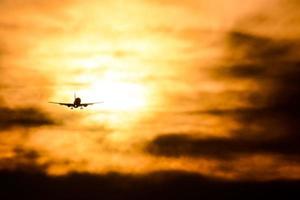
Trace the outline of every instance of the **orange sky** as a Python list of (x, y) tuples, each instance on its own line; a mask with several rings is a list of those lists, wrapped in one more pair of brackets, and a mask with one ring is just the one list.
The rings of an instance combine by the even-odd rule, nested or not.
[[(299, 89), (293, 87), (297, 84), (299, 49), (299, 7), (296, 1), (270, 0), (223, 1), (193, 0), (184, 1), (156, 0), (144, 0), (74, 1), (2, 0), (0, 6), (0, 112), (0, 169), (17, 169), (26, 166), (37, 167), (51, 175), (61, 175), (74, 172), (104, 173), (114, 171), (124, 173), (143, 174), (154, 171), (167, 170), (182, 170), (210, 176), (232, 179), (300, 179), (299, 149), (296, 135), (298, 115), (289, 113), (291, 105), (298, 110), (297, 103), (286, 103), (299, 98)], [(50, 101), (72, 102), (74, 90), (86, 102), (104, 100), (104, 104), (93, 106), (83, 110), (74, 110), (46, 103)]]

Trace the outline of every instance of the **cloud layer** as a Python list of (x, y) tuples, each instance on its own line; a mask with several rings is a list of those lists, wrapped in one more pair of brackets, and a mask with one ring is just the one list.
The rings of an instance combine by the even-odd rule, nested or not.
[(124, 175), (113, 173), (103, 175), (81, 174), (71, 174), (67, 176), (59, 177), (48, 177), (42, 174), (37, 173), (11, 172), (5, 172), (1, 171), (0, 176), (1, 180), (0, 185), (3, 190), (2, 197), (10, 199), (16, 199), (24, 197), (32, 199), (112, 199), (174, 199), (195, 198), (200, 199), (204, 198), (217, 199), (241, 199), (251, 199), (267, 197), (286, 198), (291, 198), (298, 195), (299, 181), (279, 181), (263, 182), (259, 183), (255, 182), (234, 182), (208, 178), (196, 174), (177, 171), (162, 171), (140, 176), (136, 175)]
[[(4, 1), (0, 4), (0, 95), (1, 99), (0, 114), (0, 168), (5, 169), (41, 171), (50, 174), (66, 174), (76, 171), (91, 173), (105, 173), (112, 170), (121, 173), (144, 173), (146, 178), (151, 171), (174, 169), (242, 181), (244, 177), (254, 180), (266, 180), (282, 178), (299, 179), (300, 166), (298, 156), (300, 152), (299, 121), (299, 100), (300, 51), (298, 2), (291, 0), (247, 0), (242, 2), (238, 0), (210, 1), (203, 0), (173, 1), (168, 0), (144, 1), (136, 0), (128, 1), (60, 1), (42, 2), (34, 0), (22, 1)], [(72, 111), (59, 106), (48, 105), (48, 100), (72, 102), (73, 90), (78, 91), (84, 101), (105, 99), (105, 103), (88, 109)], [(83, 174), (74, 176), (83, 180), (87, 176)], [(43, 176), (43, 180), (57, 181)], [(163, 179), (168, 176), (161, 172)]]

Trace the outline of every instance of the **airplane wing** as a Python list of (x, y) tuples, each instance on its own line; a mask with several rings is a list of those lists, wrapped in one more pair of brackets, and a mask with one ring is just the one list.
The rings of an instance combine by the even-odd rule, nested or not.
[(89, 105), (97, 104), (102, 103), (104, 102), (94, 102), (92, 103), (81, 103), (81, 106), (87, 107)]
[(69, 107), (74, 106), (74, 104), (72, 103), (68, 103), (54, 102), (48, 102), (50, 103), (57, 104)]

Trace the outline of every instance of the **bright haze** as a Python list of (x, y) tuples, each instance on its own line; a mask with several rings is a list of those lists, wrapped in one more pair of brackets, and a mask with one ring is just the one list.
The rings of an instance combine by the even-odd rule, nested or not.
[[(36, 0), (0, 0), (0, 165), (1, 177), (10, 173), (41, 174), (45, 180), (61, 177), (86, 176), (110, 179), (111, 172), (121, 177), (120, 182), (134, 179), (151, 182), (151, 177), (188, 176), (202, 181), (221, 180), (227, 182), (256, 183), (277, 181), (296, 182), (300, 180), (300, 138), (299, 134), (300, 70), (300, 3), (295, 0), (131, 0), (107, 0), (103, 1), (65, 0), (42, 1)], [(82, 109), (73, 109), (48, 103), (49, 101), (74, 103), (73, 92), (84, 102), (105, 102)], [(128, 197), (135, 192), (126, 190)], [(118, 183), (108, 182), (113, 185)]]

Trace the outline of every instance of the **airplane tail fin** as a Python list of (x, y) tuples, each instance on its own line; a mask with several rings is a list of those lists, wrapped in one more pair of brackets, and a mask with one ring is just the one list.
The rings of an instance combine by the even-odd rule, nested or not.
[(74, 92), (74, 99), (76, 99), (76, 92)]

